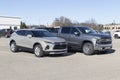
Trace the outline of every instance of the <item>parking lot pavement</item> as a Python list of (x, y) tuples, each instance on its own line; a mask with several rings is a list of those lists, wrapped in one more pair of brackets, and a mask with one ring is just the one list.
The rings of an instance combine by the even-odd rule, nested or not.
[(28, 52), (24, 52), (12, 53), (9, 49), (9, 39), (4, 38), (0, 38), (0, 80), (120, 80), (120, 75), (119, 77), (120, 71), (120, 39), (113, 39), (113, 50), (106, 54), (103, 53), (98, 55), (87, 56), (83, 54), (80, 52), (71, 52), (66, 56), (54, 56), (46, 56), (42, 58), (39, 58), (35, 57), (33, 53)]

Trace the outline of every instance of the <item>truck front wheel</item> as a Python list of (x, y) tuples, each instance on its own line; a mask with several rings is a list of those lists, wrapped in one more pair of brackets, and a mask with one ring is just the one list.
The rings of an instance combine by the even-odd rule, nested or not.
[(84, 43), (83, 46), (82, 50), (85, 55), (92, 55), (94, 52), (94, 48), (92, 43), (88, 42), (86, 43)]

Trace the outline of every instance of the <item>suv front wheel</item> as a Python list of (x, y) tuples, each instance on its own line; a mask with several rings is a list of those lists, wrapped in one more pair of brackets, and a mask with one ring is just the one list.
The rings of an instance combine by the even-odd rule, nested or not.
[(43, 50), (41, 46), (40, 45), (36, 45), (34, 48), (34, 52), (35, 56), (39, 57), (43, 57)]
[(19, 47), (17, 47), (15, 42), (11, 42), (10, 46), (10, 50), (13, 52), (17, 52), (18, 48)]
[(92, 55), (94, 52), (94, 48), (92, 44), (93, 43), (88, 42), (86, 43), (84, 43), (83, 46), (82, 50), (85, 55)]

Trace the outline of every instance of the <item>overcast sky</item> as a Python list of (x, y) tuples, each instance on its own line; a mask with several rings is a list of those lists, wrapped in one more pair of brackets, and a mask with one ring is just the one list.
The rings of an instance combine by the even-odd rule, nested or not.
[(71, 20), (80, 22), (84, 22), (91, 19), (95, 19), (97, 22), (98, 23), (106, 24), (108, 23), (112, 23), (114, 20), (116, 23), (120, 23), (120, 0), (1, 0), (0, 3), (0, 16), (14, 16), (21, 17), (23, 21), (24, 21), (28, 24), (51, 24), (56, 17), (64, 16), (71, 19)]

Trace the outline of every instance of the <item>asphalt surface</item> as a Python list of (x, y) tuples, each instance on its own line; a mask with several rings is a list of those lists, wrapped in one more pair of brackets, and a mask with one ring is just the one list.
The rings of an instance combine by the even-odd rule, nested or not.
[(107, 53), (101, 53), (90, 56), (85, 55), (81, 52), (76, 52), (72, 51), (68, 53), (68, 54), (64, 56), (58, 55), (46, 55), (45, 57), (41, 58), (39, 58), (35, 57), (33, 53), (29, 52), (22, 52), (12, 53), (9, 49), (9, 39), (4, 38), (0, 38), (0, 80), (120, 80), (120, 39), (117, 39), (113, 40), (113, 50), (112, 50)]

